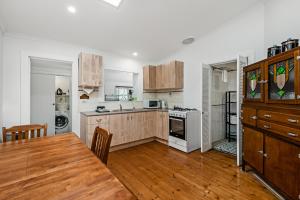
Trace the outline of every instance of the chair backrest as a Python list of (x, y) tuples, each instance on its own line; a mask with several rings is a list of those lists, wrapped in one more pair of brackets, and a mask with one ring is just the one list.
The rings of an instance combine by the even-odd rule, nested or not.
[(103, 163), (107, 165), (108, 156), (111, 142), (112, 137), (112, 133), (111, 135), (108, 130), (97, 127), (96, 126), (94, 133), (92, 142), (91, 149), (94, 153)]
[[(4, 126), (2, 130), (3, 138), (3, 142), (7, 142), (7, 136), (11, 136), (11, 141), (21, 140), (26, 139), (38, 137), (41, 137), (41, 135), (45, 136), (47, 136), (47, 124), (40, 125), (38, 124), (33, 124), (29, 125), (26, 125), (14, 126), (10, 128), (6, 129)], [(42, 134), (41, 134), (41, 130), (43, 130)]]

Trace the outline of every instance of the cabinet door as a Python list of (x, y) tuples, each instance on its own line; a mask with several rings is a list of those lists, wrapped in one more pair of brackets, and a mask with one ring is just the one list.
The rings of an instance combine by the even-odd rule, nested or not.
[(299, 62), (298, 58), (299, 54), (299, 50), (295, 50), (297, 51), (288, 52), (267, 61), (265, 66), (266, 70), (265, 76), (268, 81), (265, 91), (266, 95), (266, 103), (277, 103), (296, 104), (300, 104), (300, 83)]
[(256, 126), (257, 122), (257, 118), (256, 109), (247, 107), (243, 107), (241, 113), (242, 124), (243, 123), (249, 125)]
[(266, 178), (292, 199), (298, 199), (300, 192), (300, 160), (299, 156), (300, 152), (300, 148), (291, 144), (285, 142), (268, 136), (265, 136), (265, 149), (264, 174)]
[(162, 135), (161, 139), (166, 140), (168, 140), (169, 136), (169, 116), (168, 112), (161, 112), (162, 120), (162, 133), (161, 137)]
[(143, 89), (146, 90), (155, 90), (156, 88), (156, 67), (154, 66), (147, 66), (143, 68)]
[(156, 134), (155, 136), (159, 138), (162, 138), (162, 134), (163, 136), (162, 131), (163, 127), (162, 116), (162, 112), (156, 112)]
[(157, 127), (156, 118), (157, 112), (144, 112), (143, 115), (143, 130), (141, 134), (142, 136), (143, 134), (143, 139), (151, 138), (152, 137), (156, 136), (157, 131)]
[(117, 114), (115, 115), (110, 115), (109, 124), (109, 130), (113, 135), (111, 145), (112, 146), (120, 145), (121, 144), (126, 143), (126, 141), (128, 137), (129, 127), (129, 116), (126, 114)]
[(243, 90), (244, 96), (244, 100), (245, 102), (249, 101), (264, 102), (264, 70), (263, 72), (264, 67), (264, 63), (262, 62), (263, 63), (259, 63), (246, 67), (244, 70), (244, 92)]
[(130, 119), (129, 126), (129, 132), (128, 134), (129, 136), (126, 142), (132, 142), (144, 139), (143, 132), (143, 113), (131, 113), (133, 114), (129, 114)]
[(243, 159), (250, 165), (255, 168), (258, 172), (263, 173), (263, 133), (256, 131), (256, 130), (245, 127), (244, 126), (243, 135)]
[(82, 53), (79, 56), (79, 86), (84, 87), (99, 87), (102, 83), (102, 57), (97, 55)]
[(163, 79), (162, 75), (163, 71), (163, 65), (160, 65), (156, 67), (156, 89), (163, 89)]

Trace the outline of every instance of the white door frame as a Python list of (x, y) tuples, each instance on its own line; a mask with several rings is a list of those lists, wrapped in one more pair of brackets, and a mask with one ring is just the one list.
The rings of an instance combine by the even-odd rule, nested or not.
[(21, 65), (20, 90), (20, 95), (21, 99), (20, 104), (20, 124), (30, 124), (30, 97), (31, 93), (30, 89), (31, 77), (31, 65), (30, 58), (33, 57), (48, 60), (52, 60), (65, 62), (69, 62), (72, 66), (72, 93), (71, 91), (72, 97), (72, 131), (76, 133), (79, 137), (80, 133), (80, 116), (78, 110), (78, 64), (77, 59), (74, 59), (74, 57), (70, 57), (59, 55), (47, 54), (36, 52), (21, 52)]
[[(229, 62), (239, 62), (239, 57), (244, 54), (240, 54), (235, 57), (236, 58), (232, 58), (224, 59), (223, 61), (211, 63), (212, 64), (206, 64), (211, 67), (213, 65), (231, 63)], [(237, 166), (240, 166), (240, 159), (241, 155), (239, 155), (240, 150), (241, 146), (239, 143), (238, 128), (237, 129), (237, 155), (236, 162)], [(247, 57), (248, 59), (248, 64), (253, 62), (254, 58), (254, 54), (253, 52), (249, 52), (243, 57)], [(209, 108), (209, 125), (211, 126), (211, 108)], [(212, 82), (211, 84), (212, 79), (212, 73), (211, 71), (209, 81), (210, 79), (210, 89), (211, 89)], [(211, 106), (211, 92), (210, 90), (209, 99), (209, 106)], [(211, 141), (212, 135), (210, 131), (209, 137), (210, 145), (212, 145)], [(241, 112), (240, 111), (239, 104), (237, 103), (237, 113)], [(240, 101), (239, 98), (239, 94), (237, 94), (237, 102), (241, 102)], [(202, 105), (202, 101), (203, 95), (201, 91), (201, 93), (201, 107)], [(237, 79), (237, 87), (239, 87), (239, 79)], [(202, 130), (201, 128), (201, 141), (202, 139)], [(237, 73), (239, 73), (239, 69), (237, 69)], [(239, 91), (239, 88), (237, 88), (237, 91)], [(239, 115), (238, 113), (237, 118)], [(240, 74), (236, 75), (239, 76), (239, 75)], [(237, 64), (238, 67), (238, 63)], [(202, 119), (201, 122), (202, 123)], [(202, 124), (201, 125), (202, 128)], [(211, 127), (209, 128), (211, 129)], [(203, 64), (202, 65), (203, 67)], [(202, 74), (201, 75), (202, 77)]]

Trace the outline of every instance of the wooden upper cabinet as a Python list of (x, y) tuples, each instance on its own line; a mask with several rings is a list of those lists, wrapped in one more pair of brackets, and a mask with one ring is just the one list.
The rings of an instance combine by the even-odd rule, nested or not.
[(299, 66), (299, 49), (291, 51), (279, 55), (273, 58), (271, 58), (265, 61), (265, 77), (268, 82), (265, 86), (266, 99), (266, 103), (273, 103), (296, 104), (300, 104), (300, 71)]
[(300, 47), (278, 55), (248, 66), (244, 68), (244, 102), (249, 102), (249, 101), (270, 103), (281, 104), (300, 104)]
[(243, 85), (244, 89), (244, 102), (249, 101), (260, 102), (264, 102), (264, 83), (266, 82), (264, 79), (264, 62), (260, 62), (249, 66), (244, 69), (244, 81)]
[(300, 194), (300, 161), (299, 157), (300, 153), (300, 148), (296, 146), (272, 137), (266, 136), (265, 139), (265, 151), (264, 158), (265, 156), (264, 165), (264, 174), (266, 178), (276, 186), (283, 192), (291, 199), (298, 199)]
[(243, 132), (243, 136), (244, 140), (243, 145), (243, 157), (246, 162), (258, 171), (258, 172), (263, 173), (263, 148), (264, 146), (263, 133), (260, 132), (250, 128), (244, 127)]
[(154, 66), (148, 65), (150, 66), (145, 66), (143, 69), (143, 78), (144, 76), (143, 80), (144, 90), (152, 90), (156, 89), (156, 67)]
[(79, 86), (82, 87), (92, 87), (92, 88), (96, 87), (100, 87), (102, 84), (102, 57), (97, 55), (90, 54), (84, 53), (80, 53), (79, 58)]
[(144, 79), (144, 90), (157, 91), (175, 91), (182, 90), (184, 87), (184, 63), (179, 61), (173, 61), (168, 64), (159, 65), (155, 67), (153, 66), (148, 66), (144, 67), (143, 71)]

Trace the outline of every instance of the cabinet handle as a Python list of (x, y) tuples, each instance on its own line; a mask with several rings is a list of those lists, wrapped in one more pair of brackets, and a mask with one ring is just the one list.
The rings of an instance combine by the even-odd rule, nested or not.
[(239, 118), (242, 120), (245, 118), (241, 117)]
[(266, 159), (268, 156), (266, 153), (262, 155), (265, 157)]
[(267, 125), (266, 125), (262, 126), (266, 129), (270, 129), (272, 127)]
[(254, 120), (257, 120), (257, 116), (251, 116), (250, 118)]
[(288, 136), (293, 137), (298, 137), (298, 134), (293, 133), (289, 132), (288, 135)]
[(288, 122), (293, 123), (299, 123), (299, 121), (294, 119), (288, 119)]
[(103, 119), (96, 119), (96, 122), (100, 123), (102, 120)]
[(300, 95), (297, 95), (297, 99), (300, 99)]
[(243, 113), (243, 110), (239, 111), (242, 113)]
[(271, 115), (267, 114), (265, 114), (264, 117), (267, 118), (271, 118)]
[(258, 153), (263, 155), (263, 151), (261, 150), (259, 151), (258, 152)]

